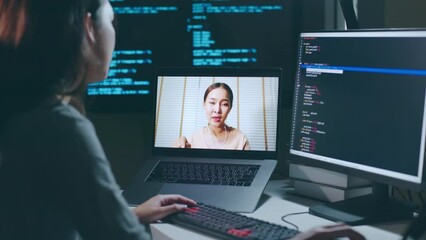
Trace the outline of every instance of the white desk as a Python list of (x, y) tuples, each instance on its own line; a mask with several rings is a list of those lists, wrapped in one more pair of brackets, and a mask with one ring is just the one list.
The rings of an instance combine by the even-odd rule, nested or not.
[[(290, 187), (287, 180), (274, 180), (269, 182), (260, 200), (257, 210), (253, 213), (245, 215), (293, 228), (293, 226), (289, 225), (281, 220), (281, 216), (291, 213), (304, 212), (308, 212), (308, 207), (319, 203), (316, 201), (292, 195)], [(211, 240), (215, 238), (196, 232), (170, 224), (162, 223), (150, 224), (152, 235), (154, 240), (186, 240), (190, 239), (205, 240)], [(396, 223), (367, 226), (367, 225), (353, 227), (358, 231), (364, 235), (369, 240), (376, 240), (380, 239), (393, 240), (401, 240), (401, 234), (404, 230), (407, 224), (406, 222), (396, 222)], [(286, 220), (298, 226), (300, 231), (305, 231), (313, 227), (320, 226), (333, 223), (331, 221), (305, 213), (286, 217)]]

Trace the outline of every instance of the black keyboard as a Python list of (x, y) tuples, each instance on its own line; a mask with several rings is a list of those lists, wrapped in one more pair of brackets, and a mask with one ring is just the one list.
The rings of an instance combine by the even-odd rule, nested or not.
[(160, 161), (146, 179), (146, 181), (151, 182), (174, 183), (206, 184), (217, 185), (242, 186), (250, 186), (254, 178), (260, 167), (260, 165), (230, 164), (206, 163), (178, 162)]
[(274, 224), (246, 216), (209, 205), (198, 203), (198, 205), (194, 207), (188, 208), (184, 211), (171, 215), (164, 220), (169, 222), (214, 236), (218, 237), (220, 239), (256, 239), (269, 240), (288, 239), (299, 233), (297, 230), (291, 229), (280, 225)]

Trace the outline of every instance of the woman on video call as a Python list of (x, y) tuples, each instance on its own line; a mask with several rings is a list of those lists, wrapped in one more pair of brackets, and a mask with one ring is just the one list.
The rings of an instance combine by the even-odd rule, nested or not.
[(208, 124), (195, 132), (188, 138), (184, 136), (180, 137), (174, 144), (173, 147), (188, 148), (222, 149), (249, 150), (250, 146), (246, 135), (239, 130), (227, 125), (225, 122), (233, 106), (233, 93), (230, 87), (224, 83), (217, 82), (210, 85), (205, 91), (203, 105), (208, 122)]

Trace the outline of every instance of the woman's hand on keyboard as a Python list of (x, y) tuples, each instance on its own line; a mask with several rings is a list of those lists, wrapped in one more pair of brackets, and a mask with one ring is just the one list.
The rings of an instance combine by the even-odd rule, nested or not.
[(193, 200), (177, 194), (160, 195), (160, 194), (151, 198), (137, 207), (133, 208), (134, 212), (139, 219), (140, 222), (144, 223), (148, 223), (156, 221), (161, 219), (173, 213), (184, 210), (188, 206), (193, 206), (197, 203)]
[(330, 225), (314, 228), (310, 230), (300, 233), (294, 237), (289, 240), (304, 240), (325, 239), (333, 239), (341, 237), (346, 237), (351, 240), (365, 240), (364, 236), (347, 225), (342, 223), (337, 223), (339, 224)]

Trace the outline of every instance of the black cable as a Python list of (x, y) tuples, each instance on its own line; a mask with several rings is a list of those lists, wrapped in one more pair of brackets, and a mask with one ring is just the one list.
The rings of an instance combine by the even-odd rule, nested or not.
[(297, 225), (286, 220), (285, 219), (286, 217), (294, 215), (307, 214), (309, 214), (309, 212), (298, 212), (294, 213), (290, 213), (283, 216), (281, 218), (282, 221), (293, 226), (294, 226), (295, 230), (297, 230), (298, 232), (299, 228)]
[(424, 199), (422, 193), (423, 192), (418, 192), (418, 196), (420, 200), (421, 206), (423, 209), (424, 205)]
[(406, 198), (400, 189), (396, 187), (393, 187), (394, 191), (395, 189), (397, 193), (398, 192), (404, 202), (407, 200)]
[(413, 198), (410, 190), (407, 190), (407, 192), (408, 198), (410, 203), (413, 203)]

